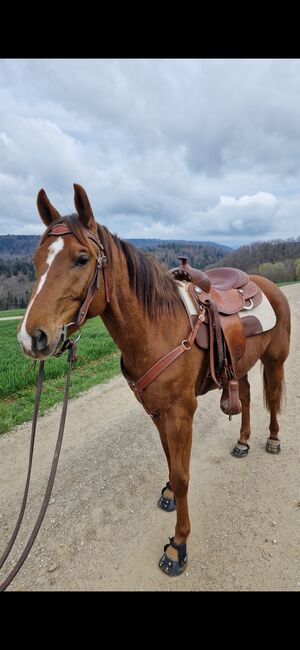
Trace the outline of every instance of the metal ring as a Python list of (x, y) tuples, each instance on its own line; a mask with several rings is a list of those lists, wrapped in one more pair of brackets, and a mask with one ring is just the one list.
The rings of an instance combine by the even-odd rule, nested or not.
[(250, 301), (251, 305), (250, 306), (246, 306), (244, 303), (244, 309), (247, 310), (251, 310), (253, 307), (253, 302), (251, 298), (248, 298), (250, 299), (246, 299)]
[(80, 328), (78, 334), (77, 338), (73, 339), (71, 339), (75, 342), (77, 342), (81, 337), (81, 330)]
[(191, 346), (187, 340), (186, 339), (182, 341), (182, 345), (185, 349), (186, 350), (190, 350), (191, 348)]
[(66, 341), (67, 337), (67, 331), (68, 327), (76, 323), (74, 321), (67, 324), (64, 324), (62, 329), (63, 341), (64, 342)]

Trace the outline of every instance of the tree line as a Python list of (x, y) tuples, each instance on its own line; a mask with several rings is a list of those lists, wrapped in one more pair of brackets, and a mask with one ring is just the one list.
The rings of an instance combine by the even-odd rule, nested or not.
[(300, 236), (296, 238), (290, 238), (286, 240), (282, 240), (278, 239), (265, 242), (255, 242), (241, 247), (225, 255), (222, 259), (212, 266), (217, 267), (226, 266), (239, 268), (250, 274), (257, 274), (266, 277), (274, 282), (281, 282), (296, 281), (300, 280)]
[[(241, 269), (249, 273), (262, 275), (275, 282), (284, 282), (300, 280), (300, 236), (295, 239), (276, 240), (265, 242), (256, 242), (241, 247), (225, 255), (221, 248), (201, 244), (185, 242), (167, 242), (152, 246), (141, 248), (144, 252), (153, 254), (169, 269), (179, 265), (178, 256), (186, 256), (193, 267), (204, 270), (217, 267), (230, 266)], [(35, 269), (27, 250), (27, 256), (13, 254), (0, 256), (0, 309), (4, 310), (26, 306), (35, 280)], [(16, 244), (16, 238), (12, 237), (12, 245), (14, 249), (22, 248), (23, 244)], [(33, 241), (33, 251), (37, 243)]]

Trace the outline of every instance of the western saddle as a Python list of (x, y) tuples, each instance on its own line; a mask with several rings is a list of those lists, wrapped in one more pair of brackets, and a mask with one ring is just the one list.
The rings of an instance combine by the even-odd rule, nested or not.
[(200, 395), (214, 388), (223, 388), (220, 405), (223, 412), (231, 416), (240, 412), (241, 408), (238, 392), (238, 382), (235, 372), (235, 365), (243, 356), (246, 345), (246, 337), (252, 335), (257, 332), (245, 329), (247, 319), (238, 316), (241, 310), (250, 310), (262, 302), (262, 293), (260, 289), (249, 277), (244, 271), (233, 268), (218, 268), (209, 270), (205, 273), (190, 266), (186, 257), (179, 257), (181, 265), (169, 271), (179, 281), (188, 281), (188, 291), (199, 314), (205, 306), (206, 314), (203, 326), (199, 328), (196, 339), (197, 344), (202, 348), (209, 349), (210, 362), (208, 370), (200, 388)]

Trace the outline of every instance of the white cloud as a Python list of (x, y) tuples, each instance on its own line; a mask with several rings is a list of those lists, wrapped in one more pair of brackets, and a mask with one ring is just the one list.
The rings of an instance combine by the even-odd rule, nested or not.
[(42, 230), (35, 206), (37, 191), (43, 186), (60, 212), (68, 213), (74, 210), (72, 183), (77, 182), (85, 186), (99, 221), (124, 237), (145, 236), (168, 238), (211, 239), (232, 243), (264, 238), (297, 236), (300, 196), (300, 61), (218, 60), (54, 60), (9, 60), (0, 62), (0, 233), (37, 232)]

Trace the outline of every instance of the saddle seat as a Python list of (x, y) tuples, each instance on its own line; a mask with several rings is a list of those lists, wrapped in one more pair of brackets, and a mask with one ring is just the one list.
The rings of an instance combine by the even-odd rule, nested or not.
[(249, 280), (248, 274), (243, 271), (239, 269), (228, 267), (224, 267), (222, 268), (211, 269), (206, 272), (206, 274), (209, 278), (211, 282), (211, 286), (216, 289), (227, 290), (233, 288), (237, 289), (243, 287)]

